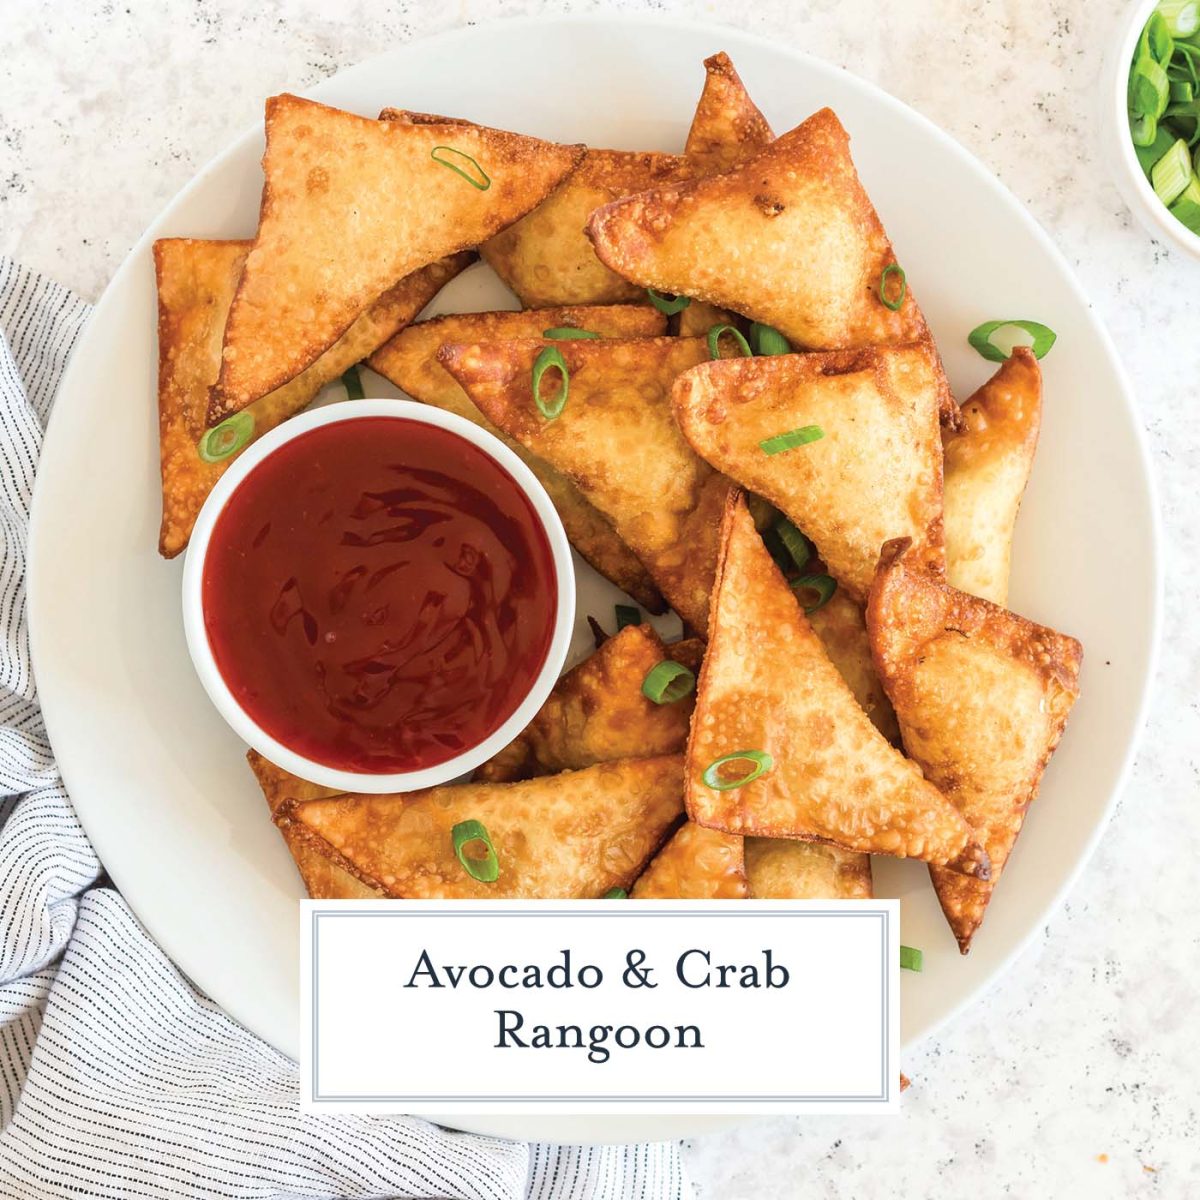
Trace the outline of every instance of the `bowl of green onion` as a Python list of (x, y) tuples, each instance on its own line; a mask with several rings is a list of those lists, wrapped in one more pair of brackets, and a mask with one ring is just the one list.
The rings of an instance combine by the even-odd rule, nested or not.
[(1115, 131), (1112, 147), (1117, 157), (1117, 179), (1127, 203), (1155, 237), (1163, 236), (1200, 258), (1200, 0), (1145, 0), (1132, 6), (1114, 55), (1110, 95), (1114, 106), (1105, 124)]

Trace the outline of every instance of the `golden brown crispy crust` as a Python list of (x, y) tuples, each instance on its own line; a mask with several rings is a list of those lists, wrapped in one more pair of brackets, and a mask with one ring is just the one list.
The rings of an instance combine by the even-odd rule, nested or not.
[(677, 374), (709, 358), (704, 339), (657, 338), (632, 341), (600, 340), (555, 343), (567, 364), (570, 380), (569, 401), (558, 418), (548, 421), (541, 416), (532, 397), (532, 367), (545, 342), (522, 340), (476, 345), (444, 345), (438, 358), (475, 404), (499, 427), (570, 478), (642, 562), (676, 612), (701, 635), (706, 625), (721, 511), (728, 483), (691, 450), (672, 418), (668, 395)]
[(750, 899), (871, 899), (873, 894), (871, 869), (869, 856), (825, 844), (776, 838), (745, 838), (745, 864)]
[(1077, 693), (1083, 647), (1075, 640), (933, 578), (910, 561), (909, 546), (902, 540), (885, 545), (866, 615), (878, 671), (894, 704), (907, 751), (980, 834), (992, 864), (991, 883), (965, 882), (934, 869), (933, 878), (942, 906), (965, 954), (1018, 834), (1045, 768), (1060, 739)]
[(649, 864), (630, 892), (630, 899), (745, 899), (748, 895), (747, 879), (742, 838), (686, 822)]
[(961, 431), (945, 439), (944, 490), (947, 581), (956, 588), (1004, 606), (1007, 600), (1012, 538), (1021, 500), (1032, 466), (1040, 431), (1042, 398), (1041, 372), (1034, 354), (1021, 346), (961, 408)]
[(631, 283), (701, 299), (776, 327), (798, 348), (839, 349), (913, 341), (926, 335), (926, 326), (910, 287), (898, 312), (893, 312), (880, 300), (879, 289), (883, 270), (895, 262), (892, 247), (853, 167), (846, 133), (832, 110), (823, 109), (740, 165), (723, 174), (653, 189), (607, 204), (593, 213), (586, 228), (601, 262)]
[[(727, 501), (709, 629), (709, 643), (701, 673), (687, 754), (686, 803), (691, 820), (732, 833), (825, 842), (853, 851), (919, 858), (969, 873), (987, 874), (987, 857), (968, 824), (914, 764), (898, 753), (876, 730), (831, 662), (755, 529), (743, 499), (736, 493)], [(773, 767), (738, 789), (717, 790), (704, 783), (704, 773), (719, 757), (745, 750), (762, 751), (773, 758)]]
[(573, 306), (511, 312), (475, 313), (444, 316), (410, 326), (371, 356), (368, 364), (412, 397), (468, 419), (497, 435), (527, 463), (546, 489), (561, 518), (569, 540), (585, 560), (649, 611), (658, 614), (667, 610), (664, 600), (643, 566), (602, 515), (566, 476), (497, 428), (479, 410), (437, 360), (437, 352), (444, 343), (473, 343), (539, 337), (549, 328), (563, 327), (584, 328), (607, 337), (631, 338), (657, 336), (665, 333), (666, 317), (647, 305)]
[(294, 377), (320, 355), (394, 281), (448, 254), (473, 248), (535, 207), (576, 166), (584, 150), (476, 126), (454, 126), (454, 149), (478, 163), (490, 179), (488, 188), (476, 187), (432, 157), (447, 127), (368, 119), (285, 94), (267, 100), (265, 177), (259, 227), (228, 316), (219, 381), (210, 398), (209, 421), (213, 424)]
[(745, 324), (735, 314), (702, 301), (693, 300), (685, 309), (681, 310), (676, 319), (676, 335), (680, 337), (705, 337), (715, 325), (731, 325), (738, 327)]
[[(158, 302), (159, 384), (158, 394), (163, 503), (159, 548), (164, 557), (173, 557), (185, 547), (204, 500), (237, 454), (219, 463), (207, 463), (197, 455), (197, 443), (206, 429), (208, 395), (219, 370), (224, 326), (250, 242), (161, 239), (154, 246)], [(305, 407), (321, 389), (409, 323), (447, 282), (477, 259), (473, 252), (466, 251), (432, 263), (395, 284), (355, 321), (342, 337), (300, 375), (247, 407), (255, 419), (252, 441)]]
[[(930, 569), (940, 569), (943, 562), (942, 499), (942, 449), (938, 415), (947, 386), (936, 355), (928, 341), (911, 345), (850, 351), (730, 359), (706, 363), (680, 376), (673, 390), (673, 404), (679, 425), (692, 447), (716, 469), (773, 503), (813, 541), (832, 575), (860, 602), (867, 598), (882, 542), (896, 536), (911, 536)], [(775, 455), (763, 452), (760, 441), (808, 425), (823, 431), (819, 439)]]
[(729, 56), (722, 51), (704, 60), (706, 75), (704, 87), (686, 140), (685, 157), (704, 165), (713, 172), (725, 171), (743, 161), (773, 140), (774, 135), (766, 119), (751, 99)]
[[(600, 898), (614, 886), (627, 889), (681, 818), (681, 756), (665, 756), (602, 764), (580, 771), (508, 784), (460, 784), (397, 795), (345, 795), (299, 803), (289, 801), (276, 813), (276, 821), (293, 821), (296, 834), (366, 885), (381, 889), (388, 897), (422, 899)], [(486, 827), (499, 862), (499, 880), (489, 884), (474, 879), (456, 858), (451, 837), (454, 826), (465, 820), (478, 820)]]
[(508, 781), (627, 758), (684, 752), (695, 692), (672, 703), (657, 705), (645, 697), (641, 687), (649, 672), (666, 658), (698, 671), (704, 645), (696, 639), (665, 646), (650, 625), (626, 626), (559, 680), (542, 708), (515, 741), (479, 768), (475, 778), (487, 781)]

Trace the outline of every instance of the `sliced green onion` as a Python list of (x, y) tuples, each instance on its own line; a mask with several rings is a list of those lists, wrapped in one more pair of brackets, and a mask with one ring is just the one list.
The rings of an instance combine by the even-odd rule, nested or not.
[(900, 969), (921, 972), (923, 967), (923, 952), (919, 949), (901, 945), (900, 950)]
[(341, 376), (341, 381), (345, 389), (348, 400), (360, 400), (364, 398), (365, 394), (358, 367), (356, 365), (348, 368)]
[(759, 447), (765, 454), (772, 455), (819, 440), (824, 437), (823, 428), (817, 425), (808, 425), (759, 441)]
[(1193, 102), (1196, 98), (1194, 80), (1172, 80), (1170, 84), (1170, 100), (1172, 104), (1181, 103), (1187, 104)]
[(837, 590), (837, 582), (826, 574), (803, 575), (790, 583), (794, 591), (800, 592), (806, 589), (817, 592), (817, 600), (813, 603), (804, 605), (806, 614), (811, 615), (826, 605)]
[(547, 329), (543, 331), (543, 338), (551, 340), (568, 340), (599, 339), (601, 334), (588, 330), (565, 326)]
[(1172, 38), (1184, 39), (1189, 38), (1200, 29), (1200, 2), (1196, 0), (1160, 0), (1156, 10), (1163, 19)]
[(811, 557), (811, 546), (807, 539), (795, 525), (787, 518), (781, 516), (775, 523), (773, 527), (774, 531), (787, 551), (795, 568), (802, 571)]
[(1169, 208), (1170, 212), (1182, 223), (1194, 233), (1200, 235), (1200, 179), (1194, 174), (1188, 186)]
[(1175, 47), (1169, 24), (1160, 12), (1155, 11), (1148, 20), (1139, 43), (1138, 58), (1148, 58), (1152, 61), (1165, 65), (1173, 55)]
[(1150, 57), (1143, 57), (1135, 63), (1130, 81), (1132, 111), (1137, 115), (1152, 116), (1157, 120), (1163, 116), (1169, 102), (1169, 80), (1164, 67)]
[[(535, 360), (532, 371), (532, 387), (534, 399), (539, 411), (546, 420), (556, 419), (562, 413), (567, 401), (569, 390), (569, 370), (561, 352), (557, 347), (551, 346), (543, 348)], [(543, 398), (541, 391), (542, 378), (546, 371), (551, 369), (559, 371), (561, 378), (561, 389), (557, 397), (549, 400)]]
[(745, 337), (734, 326), (726, 324), (712, 326), (708, 331), (707, 340), (710, 358), (715, 360), (721, 357), (720, 350), (720, 339), (726, 334), (731, 335), (739, 348), (741, 356), (752, 356), (752, 351)]
[[(899, 311), (903, 305), (907, 290), (906, 275), (902, 268), (896, 263), (892, 263), (883, 269), (880, 278), (878, 292), (880, 301), (888, 308), (893, 311)], [(888, 292), (889, 280), (893, 274), (899, 277), (899, 292), (893, 297), (889, 299)]]
[(646, 288), (647, 296), (653, 306), (664, 315), (673, 315), (682, 311), (690, 305), (691, 301), (690, 297), (679, 295), (662, 294), (651, 288)]
[(1153, 166), (1171, 147), (1176, 139), (1169, 130), (1159, 127), (1149, 147), (1138, 146), (1135, 140), (1135, 153), (1145, 175), (1149, 178)]
[[(454, 147), (441, 145), (431, 149), (431, 159), (455, 172), (478, 190), (485, 191), (491, 187), (491, 180), (480, 164), (472, 157)], [(450, 159), (457, 159), (468, 164), (478, 173), (477, 177)], [(438, 157), (440, 151), (444, 157)]]
[(692, 693), (695, 687), (695, 675), (689, 668), (672, 660), (666, 660), (659, 663), (648, 672), (642, 684), (642, 693), (655, 704), (662, 705), (673, 703)]
[(1192, 177), (1192, 161), (1187, 143), (1181, 138), (1174, 142), (1169, 150), (1152, 168), (1151, 181), (1155, 193), (1164, 204), (1169, 206), (1187, 187)]
[(254, 414), (246, 409), (233, 415), (207, 431), (201, 438), (197, 446), (197, 454), (202, 461), (209, 463), (217, 463), (227, 459), (239, 451), (252, 439), (255, 426)]
[(625, 888), (615, 887), (608, 890), (602, 898), (606, 900), (620, 900), (628, 898), (628, 893)]
[(618, 604), (614, 606), (616, 626), (618, 632), (628, 626), (642, 624), (641, 611), (635, 606)]
[(1023, 330), (1032, 337), (1031, 348), (1036, 358), (1041, 359), (1048, 353), (1055, 343), (1057, 335), (1045, 325), (1027, 320), (1012, 319), (985, 322), (974, 329), (968, 336), (968, 342), (979, 354), (989, 361), (1002, 362), (1011, 356), (1011, 349), (1007, 353), (994, 343), (993, 337), (999, 330), (1011, 328)]
[[(707, 766), (702, 774), (702, 782), (712, 790), (721, 791), (733, 790), (745, 786), (770, 770), (774, 764), (772, 756), (764, 751), (754, 750), (744, 750), (725, 755), (715, 760)], [(753, 764), (751, 770), (736, 779), (722, 779), (719, 773), (721, 767), (729, 763), (744, 761)]]
[(787, 339), (776, 329), (768, 325), (754, 322), (749, 327), (749, 339), (755, 355), (760, 356), (770, 356), (790, 353), (792, 348)]
[[(499, 874), (498, 859), (486, 827), (477, 820), (468, 820), (456, 824), (451, 831), (453, 848), (456, 856), (469, 875), (480, 882), (491, 883), (497, 881)], [(467, 847), (474, 843), (482, 843), (486, 850), (484, 855), (467, 855)]]
[(1131, 116), (1130, 128), (1132, 140), (1136, 149), (1146, 149), (1154, 145), (1159, 132), (1156, 119), (1151, 116)]

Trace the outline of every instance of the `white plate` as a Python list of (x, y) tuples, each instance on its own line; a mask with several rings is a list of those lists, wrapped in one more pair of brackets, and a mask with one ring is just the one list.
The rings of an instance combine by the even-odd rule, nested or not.
[[(993, 369), (966, 346), (965, 333), (988, 317), (1029, 317), (1051, 324), (1060, 339), (1044, 364), (1046, 401), (1041, 448), (1018, 528), (1011, 603), (1017, 611), (1081, 637), (1086, 649), (1082, 697), (971, 956), (961, 959), (920, 865), (876, 859), (878, 892), (903, 897), (903, 941), (925, 949), (925, 972), (903, 978), (903, 1037), (910, 1047), (977, 994), (1044, 923), (1095, 846), (1129, 765), (1153, 667), (1161, 591), (1156, 508), (1140, 422), (1112, 347), (1058, 251), (1021, 206), (980, 164), (926, 120), (870, 85), (789, 49), (727, 30), (623, 17), (508, 21), (406, 45), (321, 83), (309, 95), (372, 116), (385, 104), (455, 114), (550, 138), (632, 148), (680, 149), (702, 81), (701, 59), (724, 47), (777, 131), (789, 129), (823, 104), (834, 107), (852, 134), (854, 156), (935, 332), (957, 395), (968, 395)], [(149, 931), (193, 981), (233, 1016), (290, 1056), (297, 1048), (296, 904), (302, 887), (234, 738), (208, 702), (188, 660), (180, 617), (180, 563), (164, 563), (155, 552), (160, 503), (155, 414), (155, 309), (151, 241), (158, 236), (243, 237), (253, 234), (259, 198), (261, 131), (255, 128), (200, 173), (153, 224), (114, 277), (74, 353), (54, 408), (36, 488), (30, 558), (30, 606), (39, 692), (55, 752), (78, 813), (112, 877)], [(663, 1138), (712, 1126), (701, 1118), (462, 1121), (485, 1131), (561, 1140)], [(434, 302), (437, 310), (487, 307), (506, 294), (479, 266)], [(581, 579), (580, 610), (610, 615), (611, 590), (593, 577)]]

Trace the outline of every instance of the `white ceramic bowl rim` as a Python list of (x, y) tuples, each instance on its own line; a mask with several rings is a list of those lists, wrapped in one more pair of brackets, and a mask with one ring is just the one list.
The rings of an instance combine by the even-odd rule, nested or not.
[(1119, 162), (1127, 181), (1127, 186), (1122, 189), (1127, 200), (1150, 226), (1195, 256), (1200, 257), (1200, 237), (1173, 216), (1155, 193), (1138, 160), (1128, 126), (1127, 103), (1128, 78), (1137, 42), (1146, 23), (1157, 6), (1158, 0), (1141, 0), (1131, 6), (1119, 40), (1114, 47), (1114, 58), (1111, 64), (1108, 97), (1109, 110), (1108, 117)]
[[(460, 416), (411, 401), (388, 399), (344, 401), (299, 414), (252, 443), (230, 466), (207, 497), (195, 524), (185, 559), (182, 590), (185, 636), (192, 661), (206, 692), (223, 718), (240, 738), (273, 763), (311, 782), (345, 791), (380, 793), (404, 792), (446, 783), (476, 768), (512, 741), (542, 706), (559, 675), (569, 647), (575, 616), (575, 579), (570, 547), (558, 513), (538, 479), (519, 457), (492, 434)], [(343, 421), (374, 417), (409, 420), (453, 432), (480, 450), (505, 470), (529, 499), (549, 541), (557, 586), (557, 602), (550, 646), (533, 686), (511, 715), (481, 743), (442, 763), (409, 772), (369, 773), (342, 770), (307, 758), (270, 735), (248, 714), (231, 692), (215, 661), (205, 627), (202, 598), (203, 569), (215, 523), (231, 496), (256, 467), (283, 445), (315, 429)]]

